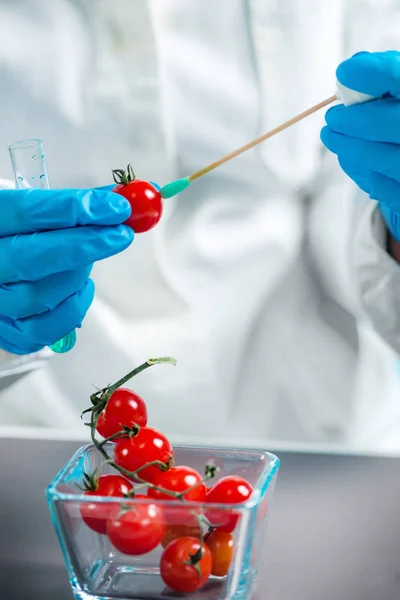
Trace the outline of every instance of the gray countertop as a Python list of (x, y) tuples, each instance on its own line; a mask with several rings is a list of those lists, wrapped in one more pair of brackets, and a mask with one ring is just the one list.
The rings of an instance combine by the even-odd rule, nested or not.
[[(400, 459), (278, 452), (282, 462), (270, 523), (267, 546), (264, 554), (265, 566), (261, 572), (256, 600), (400, 600)], [(0, 600), (72, 600), (61, 554), (44, 498), (44, 488), (79, 445), (78, 442), (0, 439)]]

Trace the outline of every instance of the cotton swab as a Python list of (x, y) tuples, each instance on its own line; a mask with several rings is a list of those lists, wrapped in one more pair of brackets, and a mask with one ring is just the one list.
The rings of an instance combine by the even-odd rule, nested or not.
[(161, 188), (160, 193), (163, 198), (169, 198), (178, 194), (187, 188), (194, 181), (207, 174), (215, 169), (265, 141), (280, 133), (285, 130), (314, 113), (338, 100), (338, 96), (335, 94), (313, 106), (301, 113), (257, 138), (197, 171), (191, 175), (174, 181)]

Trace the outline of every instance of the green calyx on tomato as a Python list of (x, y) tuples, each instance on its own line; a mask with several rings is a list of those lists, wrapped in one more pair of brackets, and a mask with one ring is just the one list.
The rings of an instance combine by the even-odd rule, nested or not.
[(130, 438), (135, 437), (140, 433), (141, 428), (138, 424), (133, 424), (131, 427), (123, 425), (120, 432), (121, 436)]
[(131, 165), (130, 163), (127, 167), (126, 171), (122, 169), (116, 169), (112, 170), (113, 177), (114, 183), (122, 185), (127, 185), (133, 181), (134, 181), (136, 177)]
[(202, 544), (194, 554), (189, 554), (189, 560), (184, 563), (185, 564), (194, 568), (197, 573), (199, 580), (201, 576), (201, 572), (200, 568), (199, 563), (202, 559), (204, 554), (204, 546)]
[(205, 466), (205, 471), (204, 469), (205, 476), (205, 480), (207, 481), (213, 479), (218, 471), (219, 471), (219, 468), (215, 465), (208, 463)]
[(204, 553), (204, 546), (201, 545), (197, 551), (193, 554), (189, 554), (189, 560), (187, 564), (194, 566), (198, 564), (202, 558)]
[(93, 473), (89, 474), (85, 472), (83, 474), (83, 482), (82, 486), (77, 484), (77, 486), (81, 491), (86, 492), (94, 492), (98, 490), (99, 486), (99, 480), (98, 469), (96, 468)]

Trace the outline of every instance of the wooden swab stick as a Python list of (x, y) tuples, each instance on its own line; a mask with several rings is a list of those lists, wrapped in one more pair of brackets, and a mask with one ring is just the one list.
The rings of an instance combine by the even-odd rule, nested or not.
[(337, 100), (337, 96), (334, 95), (317, 104), (266, 133), (261, 136), (237, 149), (189, 176), (190, 183), (195, 180), (206, 174), (259, 144), (283, 131), (307, 117)]
[(335, 94), (313, 106), (259, 137), (228, 154), (216, 161), (206, 166), (189, 176), (172, 182), (163, 187), (160, 191), (163, 198), (169, 198), (179, 193), (188, 187), (190, 183), (240, 155), (250, 149), (285, 130), (312, 114), (334, 102), (338, 99)]

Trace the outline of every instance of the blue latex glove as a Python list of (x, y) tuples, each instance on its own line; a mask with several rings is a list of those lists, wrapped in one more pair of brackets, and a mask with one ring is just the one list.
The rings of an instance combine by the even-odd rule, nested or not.
[(321, 139), (328, 149), (337, 154), (341, 167), (354, 181), (357, 185), (373, 199), (379, 201), (380, 210), (390, 231), (395, 238), (400, 239), (400, 102), (400, 53), (395, 51), (378, 53), (359, 53), (342, 63), (337, 69), (337, 79), (344, 85), (354, 90), (380, 98), (364, 104), (345, 107), (341, 105), (331, 108), (326, 115), (327, 127), (322, 128)]
[(14, 354), (28, 354), (39, 350), (58, 341), (71, 331), (80, 326), (92, 302), (94, 294), (94, 283), (89, 277), (94, 262), (121, 252), (129, 246), (133, 239), (133, 230), (121, 224), (130, 216), (131, 209), (126, 199), (103, 188), (92, 190), (67, 189), (63, 190), (0, 190), (0, 347)]

